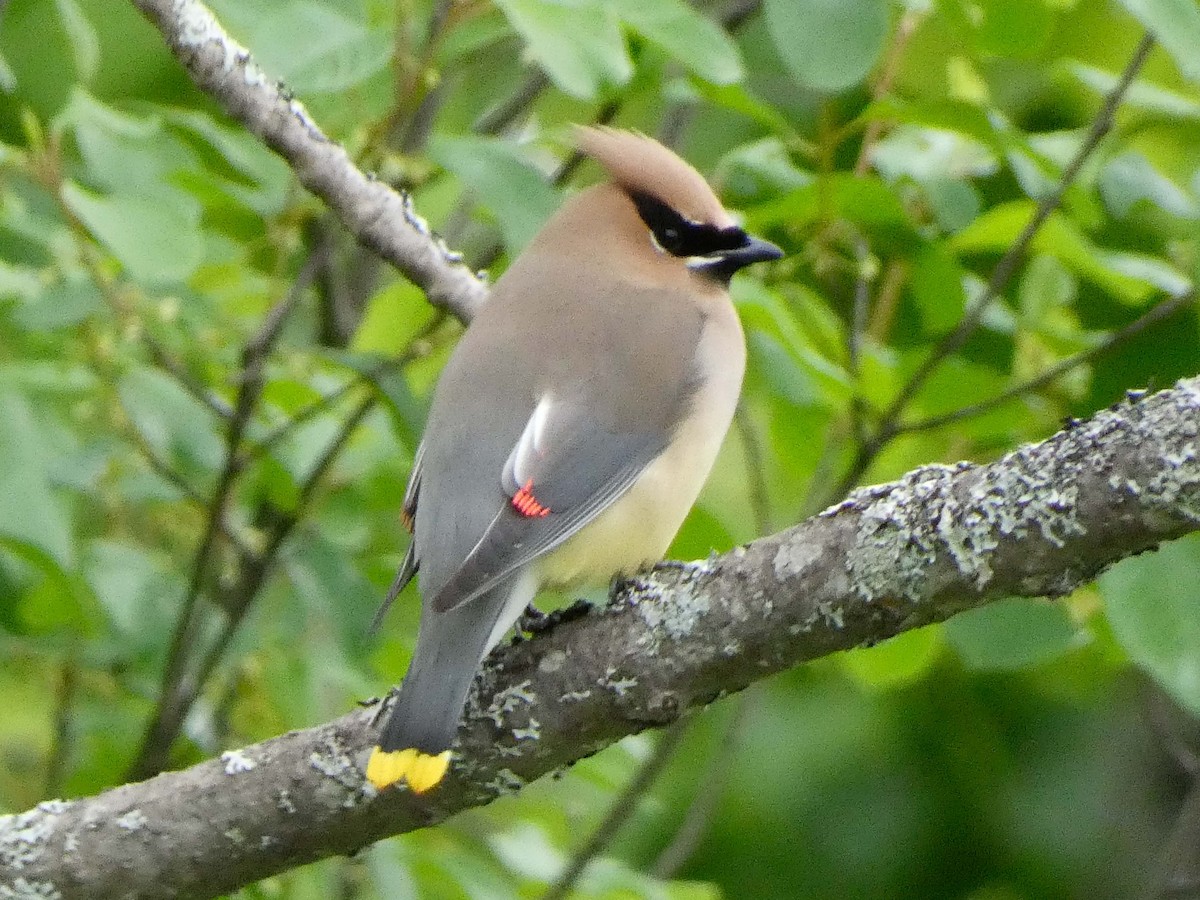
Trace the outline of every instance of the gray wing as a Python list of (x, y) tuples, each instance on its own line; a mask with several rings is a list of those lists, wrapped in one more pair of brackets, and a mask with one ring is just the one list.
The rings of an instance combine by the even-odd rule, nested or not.
[[(704, 317), (655, 290), (637, 288), (596, 296), (610, 274), (560, 267), (505, 275), (454, 351), (438, 382), (427, 425), (415, 533), (422, 592), (427, 612), (445, 612), (473, 600), (571, 537), (617, 500), (670, 442), (700, 383), (694, 365)], [(570, 304), (590, 304), (587, 319), (526, 302), (533, 294), (570, 297)], [(602, 371), (579, 361), (603, 359)], [(648, 337), (654, 354), (639, 352)]]
[(611, 434), (577, 420), (563, 444), (550, 446), (533, 461), (514, 465), (511, 458), (496, 480), (506, 499), (460, 567), (432, 598), (432, 609), (443, 613), (479, 597), (528, 563), (565, 542), (615, 502), (669, 443), (670, 433)]
[[(415, 575), (419, 568), (416, 552), (416, 541), (411, 540), (400, 567), (384, 599), (373, 617), (368, 633), (373, 634), (377, 631), (383, 619), (398, 595)], [(417, 449), (402, 503), (401, 516), (406, 529), (412, 532), (415, 519), (422, 475), (422, 467), (425, 445), (422, 440)]]

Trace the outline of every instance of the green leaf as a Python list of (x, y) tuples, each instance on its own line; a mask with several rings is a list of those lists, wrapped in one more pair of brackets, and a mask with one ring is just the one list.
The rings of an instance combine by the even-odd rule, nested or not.
[(167, 183), (168, 176), (175, 170), (186, 167), (190, 161), (182, 149), (164, 138), (159, 116), (134, 116), (104, 103), (78, 87), (72, 92), (69, 103), (55, 121), (56, 129), (71, 129), (86, 167), (88, 183), (119, 193), (162, 195), (173, 190)]
[(1121, 0), (1122, 5), (1144, 25), (1173, 58), (1184, 76), (1193, 81), (1200, 81), (1200, 9), (1194, 0)]
[(944, 333), (957, 325), (965, 307), (965, 295), (963, 285), (964, 270), (954, 258), (941, 244), (930, 244), (922, 249), (914, 260), (910, 281), (910, 287), (926, 328), (933, 333)]
[(76, 70), (81, 81), (91, 81), (95, 74), (100, 60), (100, 43), (95, 30), (76, 0), (55, 0), (60, 21), (69, 40)]
[(195, 271), (202, 259), (203, 247), (200, 229), (201, 212), (199, 204), (178, 194), (170, 202), (123, 195), (98, 196), (69, 181), (62, 188), (63, 200), (94, 236), (106, 246), (134, 278), (155, 284), (183, 281)]
[(4, 424), (0, 429), (0, 492), (0, 537), (32, 548), (64, 568), (71, 568), (74, 552), (70, 521), (58, 497), (51, 488), (47, 468), (47, 450), (29, 404), (23, 396), (7, 384), (0, 384), (0, 419)]
[(151, 652), (162, 649), (162, 635), (168, 634), (174, 615), (171, 601), (181, 599), (184, 584), (180, 573), (172, 570), (161, 560), (140, 547), (114, 541), (101, 540), (93, 543), (87, 548), (84, 566), (86, 578), (121, 640), (123, 646), (135, 648), (139, 652)]
[(283, 160), (271, 151), (255, 136), (242, 129), (233, 129), (218, 124), (206, 113), (177, 109), (164, 111), (163, 118), (182, 134), (213, 152), (223, 165), (208, 165), (207, 177), (217, 181), (222, 189), (259, 214), (265, 216), (276, 215), (284, 209), (293, 185), (291, 171)]
[(1113, 631), (1118, 641), (1138, 666), (1145, 670), (1166, 690), (1195, 714), (1200, 715), (1200, 578), (1200, 535), (1192, 535), (1162, 546), (1158, 551), (1126, 559), (1100, 577), (1099, 584)]
[(874, 646), (851, 650), (839, 656), (842, 666), (854, 678), (868, 687), (888, 689), (906, 686), (920, 679), (930, 670), (941, 654), (944, 645), (941, 626), (930, 626), (908, 631)]
[(902, 241), (915, 238), (915, 226), (892, 186), (873, 176), (859, 178), (849, 174), (837, 174), (792, 191), (775, 200), (758, 205), (751, 211), (750, 224), (754, 229), (777, 226), (801, 229), (832, 215), (842, 216), (870, 232)]
[(412, 393), (402, 367), (389, 366), (380, 371), (380, 364), (384, 359), (377, 354), (330, 350), (325, 353), (329, 358), (349, 367), (366, 377), (379, 392), (387, 404), (401, 430), (403, 439), (413, 448), (418, 444), (427, 413), (425, 405)]
[(610, 0), (609, 5), (621, 19), (649, 41), (658, 45), (697, 76), (717, 84), (730, 84), (741, 80), (744, 75), (740, 53), (736, 45), (718, 25), (682, 0)]
[(889, 10), (887, 0), (767, 0), (764, 4), (767, 24), (775, 46), (784, 62), (801, 83), (813, 89), (826, 92), (837, 92), (858, 84), (871, 71), (884, 47), (889, 25)]
[(987, 53), (1013, 57), (1033, 57), (1041, 52), (1053, 33), (1051, 12), (1043, 0), (980, 0), (978, 7), (980, 18), (977, 33), (979, 47)]
[[(1123, 107), (1155, 113), (1172, 122), (1200, 119), (1200, 103), (1188, 96), (1142, 81), (1136, 81), (1129, 87), (1122, 100)], [(1076, 62), (1069, 65), (1068, 69), (1079, 81), (1099, 94), (1107, 95), (1116, 88), (1120, 80), (1119, 75), (1085, 64)]]
[(1129, 151), (1109, 161), (1100, 174), (1098, 184), (1101, 195), (1109, 209), (1119, 218), (1126, 218), (1139, 202), (1148, 202), (1171, 214), (1185, 218), (1193, 219), (1200, 215), (1196, 202), (1171, 180), (1158, 172), (1144, 155), (1136, 151)]
[(932, 178), (923, 184), (929, 204), (936, 218), (939, 228), (946, 233), (955, 233), (968, 225), (979, 215), (982, 205), (980, 196), (971, 183), (965, 179), (949, 178)]
[(306, 0), (294, 0), (285, 4), (273, 4), (266, 9), (256, 3), (216, 3), (220, 17), (240, 35), (253, 50), (257, 61), (272, 78), (281, 78), (290, 88), (303, 93), (336, 93), (357, 87), (387, 66), (392, 48), (391, 28), (368, 26), (339, 12), (334, 5)]
[(559, 205), (559, 196), (544, 176), (520, 155), (520, 150), (509, 141), (471, 136), (457, 137), (436, 137), (430, 143), (430, 155), (476, 193), (480, 202), (494, 213), (506, 246), (514, 253), (524, 247)]
[(149, 446), (165, 461), (206, 472), (214, 471), (221, 464), (224, 454), (223, 442), (217, 437), (213, 414), (180, 385), (157, 370), (137, 367), (125, 375), (118, 384), (118, 392), (124, 409)]
[(421, 289), (411, 282), (398, 279), (374, 295), (367, 304), (366, 311), (350, 343), (350, 349), (358, 353), (396, 355), (403, 352), (419, 331), (428, 324), (431, 314)]
[[(1036, 252), (1050, 254), (1079, 275), (1090, 280), (1122, 302), (1141, 305), (1152, 296), (1154, 288), (1148, 279), (1125, 274), (1079, 231), (1075, 224), (1059, 213), (1053, 213), (1032, 239), (1030, 247)], [(1012, 201), (994, 207), (949, 241), (949, 246), (957, 253), (1004, 252), (1012, 245), (1033, 215), (1035, 206), (1031, 201)]]
[[(747, 118), (778, 136), (763, 140), (793, 140), (799, 138), (791, 122), (773, 106), (756, 96), (743, 84), (716, 85), (694, 79), (686, 84), (692, 98), (701, 98), (711, 105), (729, 110)], [(690, 98), (686, 95), (680, 99), (685, 100)], [(674, 82), (672, 88), (680, 82)]]
[[(802, 330), (792, 309), (777, 293), (750, 279), (735, 279), (731, 290), (737, 309), (749, 336), (750, 346), (767, 354), (766, 361), (772, 367), (768, 371), (769, 377), (781, 379), (775, 385), (784, 396), (802, 403), (811, 398), (827, 402), (835, 398), (839, 401), (848, 401), (852, 391), (845, 371), (818, 352)], [(759, 342), (754, 330), (760, 330), (773, 340)], [(790, 360), (783, 366), (784, 356)]]
[(603, 87), (625, 84), (633, 74), (633, 66), (615, 15), (597, 0), (577, 0), (569, 3), (558, 0), (496, 0), (512, 26), (525, 40), (528, 52), (539, 64), (554, 83), (567, 94), (586, 99), (593, 99)]
[(32, 331), (46, 331), (73, 326), (103, 309), (103, 303), (98, 289), (91, 280), (74, 279), (49, 286), (33, 300), (19, 307), (13, 318), (22, 328)]
[[(0, 92), (7, 93), (13, 93), (17, 88), (17, 80), (14, 71), (4, 55), (0, 53)], [(3, 161), (4, 155), (4, 151), (0, 148), (0, 161)]]
[(1077, 293), (1077, 284), (1073, 275), (1056, 257), (1049, 255), (1036, 255), (1027, 265), (1019, 284), (1020, 307), (1025, 327), (1037, 328), (1052, 310), (1073, 303)]
[(1050, 662), (1079, 645), (1082, 639), (1067, 610), (1060, 604), (1034, 598), (1011, 598), (961, 613), (944, 624), (946, 638), (968, 668), (979, 670), (1016, 670)]

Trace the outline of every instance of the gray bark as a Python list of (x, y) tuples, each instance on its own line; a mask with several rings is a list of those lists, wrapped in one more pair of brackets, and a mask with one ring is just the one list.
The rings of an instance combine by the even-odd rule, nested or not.
[(535, 639), (499, 648), (485, 664), (459, 734), (455, 764), (445, 783), (421, 798), (400, 789), (378, 795), (364, 781), (361, 770), (374, 739), (371, 709), (361, 709), (323, 726), (289, 733), (190, 768), (73, 801), (51, 801), (0, 822), (0, 897), (211, 897), (303, 863), (356, 850), (382, 838), (439, 822), (603, 748), (625, 735), (671, 721), (684, 712), (795, 664), (879, 640), (1001, 597), (1064, 595), (1113, 563), (1200, 527), (1200, 377), (1154, 395), (1132, 398), (988, 465), (923, 466), (894, 483), (862, 489), (842, 503), (790, 529), (702, 562), (665, 566), (619, 586), (606, 606)]

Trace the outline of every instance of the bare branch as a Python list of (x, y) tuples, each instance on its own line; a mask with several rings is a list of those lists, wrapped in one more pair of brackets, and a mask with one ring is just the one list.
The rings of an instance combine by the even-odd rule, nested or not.
[(1043, 372), (990, 398), (965, 406), (944, 414), (898, 425), (897, 432), (905, 434), (934, 429), (973, 417), (1027, 395), (1049, 384), (1066, 373), (1110, 352), (1154, 324), (1169, 318), (1180, 310), (1196, 303), (1196, 293), (1190, 292), (1161, 302), (1141, 316), (1113, 333), (1100, 343), (1082, 352), (1067, 358)]
[(573, 889), (591, 861), (609, 846), (667, 764), (672, 758), (691, 722), (690, 717), (682, 716), (665, 729), (649, 758), (639, 766), (635, 774), (623, 788), (619, 796), (611, 804), (608, 812), (585, 843), (572, 857), (566, 868), (542, 896), (540, 900), (564, 900)]
[(481, 672), (458, 737), (457, 762), (445, 784), (420, 799), (401, 789), (377, 794), (363, 781), (362, 766), (374, 740), (373, 710), (361, 709), (326, 725), (284, 735), (184, 770), (72, 802), (53, 801), (0, 821), (0, 894), (73, 898), (105, 896), (212, 897), (308, 861), (355, 851), (386, 836), (431, 825), (597, 751), (628, 734), (675, 721), (686, 711), (804, 661), (879, 640), (1005, 596), (1059, 596), (1086, 582), (1111, 563), (1200, 528), (1200, 376), (1154, 395), (1133, 397), (1042, 442), (1025, 446), (988, 465), (925, 466), (890, 484), (858, 490), (849, 499), (793, 528), (704, 562), (663, 566), (618, 587), (609, 605), (533, 639), (497, 649)]
[(461, 263), (460, 258), (432, 234), (427, 223), (415, 212), (409, 197), (358, 170), (342, 147), (328, 139), (302, 106), (260, 68), (248, 52), (227, 33), (206, 6), (196, 0), (133, 0), (134, 4), (158, 27), (173, 52), (198, 86), (219, 102), (225, 110), (286, 160), (304, 186), (327, 203), (359, 241), (383, 257), (425, 291), (431, 304), (448, 310), (466, 322), (487, 296), (486, 282)]
[(997, 264), (983, 291), (968, 305), (957, 327), (942, 339), (903, 386), (881, 417), (873, 439), (863, 444), (834, 493), (837, 497), (857, 483), (879, 453), (899, 432), (898, 420), (911, 401), (943, 362), (963, 346), (981, 323), (989, 307), (1001, 294), (1015, 273), (1033, 239), (1044, 224), (1057, 209), (1085, 163), (1111, 129), (1117, 110), (1153, 47), (1155, 39), (1147, 33), (1139, 43), (1118, 82), (1108, 94), (1082, 143), (1064, 169), (1055, 188), (1039, 202), (1030, 219)]

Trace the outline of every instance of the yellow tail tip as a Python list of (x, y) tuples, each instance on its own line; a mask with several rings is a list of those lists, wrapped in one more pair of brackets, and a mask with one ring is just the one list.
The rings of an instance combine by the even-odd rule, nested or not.
[(402, 780), (406, 780), (412, 792), (418, 794), (423, 793), (438, 784), (447, 772), (451, 757), (450, 750), (434, 755), (424, 754), (414, 748), (392, 751), (384, 751), (377, 745), (373, 750), (366, 769), (366, 777), (376, 789), (381, 790)]

